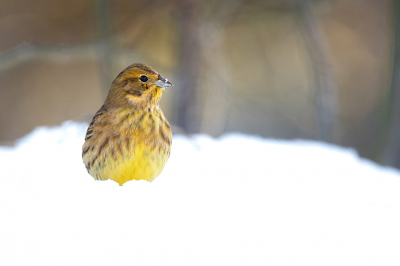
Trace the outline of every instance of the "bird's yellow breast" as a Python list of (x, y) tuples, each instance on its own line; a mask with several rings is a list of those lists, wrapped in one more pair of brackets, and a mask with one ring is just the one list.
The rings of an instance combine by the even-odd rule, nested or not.
[(148, 146), (143, 143), (140, 143), (134, 147), (134, 149), (131, 154), (127, 154), (118, 160), (115, 160), (111, 157), (105, 160), (105, 166), (103, 170), (103, 175), (116, 182), (121, 185), (130, 180), (140, 180), (153, 181), (162, 171), (168, 159), (169, 155), (168, 153), (160, 153), (154, 150), (150, 150)]

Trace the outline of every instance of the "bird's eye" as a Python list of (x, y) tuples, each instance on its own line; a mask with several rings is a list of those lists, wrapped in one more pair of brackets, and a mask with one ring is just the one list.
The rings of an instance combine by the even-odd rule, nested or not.
[(142, 77), (141, 75), (139, 79), (141, 80), (139, 81), (146, 82), (148, 81), (148, 77), (144, 75), (142, 75)]

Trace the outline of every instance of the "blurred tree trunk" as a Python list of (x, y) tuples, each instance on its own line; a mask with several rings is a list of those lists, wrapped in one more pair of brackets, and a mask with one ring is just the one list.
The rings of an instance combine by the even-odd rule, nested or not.
[[(207, 2), (192, 0), (182, 0), (180, 8), (180, 35), (179, 76), (179, 98), (177, 104), (176, 124), (188, 133), (192, 133), (200, 131), (215, 136), (219, 136), (224, 131), (228, 114), (228, 101), (231, 84), (231, 79), (229, 75), (228, 65), (225, 59), (222, 43), (225, 28), (235, 13), (240, 13), (240, 6), (245, 0), (231, 0)], [(200, 64), (204, 66), (202, 83), (207, 91), (203, 92), (205, 96), (204, 106), (201, 116), (196, 112), (198, 108), (196, 95), (196, 91), (200, 68)], [(204, 12), (200, 14), (201, 8), (204, 8)], [(206, 7), (201, 5), (206, 3)]]
[(115, 50), (112, 40), (111, 36), (114, 29), (112, 14), (113, 7), (111, 0), (94, 0), (95, 15), (96, 35), (99, 40), (100, 44), (100, 51), (98, 60), (100, 61), (100, 78), (102, 93), (104, 99), (106, 98), (112, 82), (114, 78), (112, 69)]
[(400, 168), (400, 1), (396, 0), (392, 2), (395, 9), (394, 15), (395, 23), (394, 53), (394, 57), (392, 71), (392, 77), (391, 88), (389, 96), (389, 106), (390, 114), (389, 123), (387, 129), (388, 130), (387, 135), (386, 142), (384, 145), (384, 149), (380, 160), (382, 164), (389, 165), (395, 167)]
[(201, 131), (215, 137), (219, 136), (224, 132), (228, 116), (229, 106), (229, 98), (231, 86), (231, 80), (228, 65), (225, 58), (224, 48), (222, 45), (225, 26), (217, 22), (210, 21), (203, 23), (201, 30), (203, 58), (205, 62), (205, 66), (204, 81), (206, 85), (205, 100), (202, 116), (201, 127)]
[(313, 13), (311, 0), (289, 0), (291, 2), (298, 12), (302, 31), (311, 60), (311, 65), (314, 76), (316, 113), (318, 118), (319, 128), (319, 139), (328, 142), (334, 142), (334, 135), (335, 131), (338, 131), (337, 118), (338, 112), (337, 85), (334, 77), (333, 64), (323, 30), (318, 20)]
[(229, 113), (229, 103), (231, 94), (232, 80), (229, 69), (229, 65), (226, 59), (226, 55), (223, 44), (225, 31), (227, 26), (240, 11), (244, 0), (226, 0), (217, 2), (217, 6), (211, 9), (206, 17), (202, 20), (202, 24), (200, 29), (202, 56), (205, 66), (204, 81), (206, 85), (205, 100), (202, 116), (201, 127), (201, 131), (216, 137), (224, 133)]
[(178, 72), (179, 74), (177, 86), (178, 91), (177, 95), (176, 110), (176, 125), (188, 133), (193, 133), (198, 131), (198, 126), (196, 110), (196, 92), (199, 67), (200, 61), (199, 18), (199, 1), (193, 0), (183, 0), (180, 2), (179, 17), (179, 42), (178, 46), (179, 52), (179, 63)]

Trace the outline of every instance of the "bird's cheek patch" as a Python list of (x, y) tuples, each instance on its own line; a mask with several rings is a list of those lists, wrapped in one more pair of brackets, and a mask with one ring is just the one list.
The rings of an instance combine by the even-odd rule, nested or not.
[(142, 95), (142, 91), (133, 89), (130, 89), (126, 91), (131, 95), (136, 96), (140, 96)]

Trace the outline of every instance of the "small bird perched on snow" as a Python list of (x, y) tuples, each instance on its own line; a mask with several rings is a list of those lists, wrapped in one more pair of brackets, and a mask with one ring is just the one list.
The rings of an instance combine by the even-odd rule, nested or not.
[(159, 106), (160, 99), (165, 88), (172, 86), (170, 82), (149, 66), (139, 63), (135, 63), (121, 72), (113, 82), (107, 97), (103, 105), (94, 116), (88, 128), (82, 150), (83, 161), (89, 174), (97, 180), (113, 180), (121, 185), (130, 180), (146, 180), (151, 182), (161, 173), (169, 157), (172, 143), (172, 135), (170, 126)]

